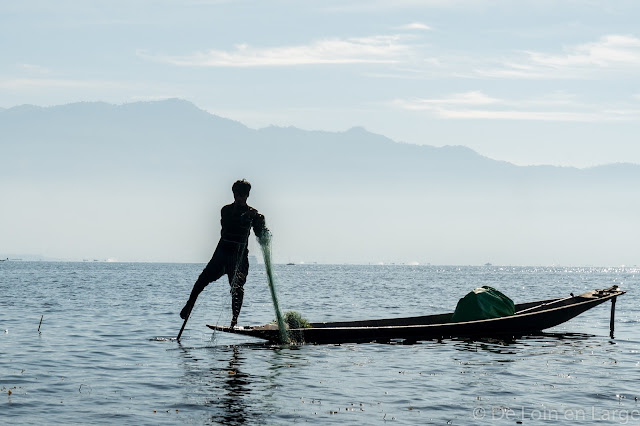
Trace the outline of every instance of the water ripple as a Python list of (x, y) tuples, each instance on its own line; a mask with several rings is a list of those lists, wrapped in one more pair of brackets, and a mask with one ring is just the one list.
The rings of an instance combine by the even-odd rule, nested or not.
[[(636, 268), (487, 267), (298, 265), (276, 271), (283, 308), (299, 311), (311, 321), (419, 315), (452, 310), (459, 297), (478, 285), (493, 285), (517, 301), (546, 298), (619, 284), (629, 292), (618, 300), (616, 316), (616, 339), (608, 338), (610, 309), (599, 307), (548, 332), (511, 340), (483, 339), (454, 339), (388, 344), (273, 346), (245, 337), (211, 332), (203, 324), (230, 321), (228, 285), (223, 282), (211, 284), (199, 299), (180, 344), (174, 340), (182, 320), (177, 315), (203, 265), (7, 262), (0, 270), (0, 330), (0, 363), (0, 411), (8, 424), (69, 423), (95, 424), (114, 423), (137, 424), (280, 424), (296, 422), (331, 424), (366, 424), (392, 421), (398, 424), (471, 424), (479, 421), (476, 410), (482, 409), (487, 419), (505, 424), (505, 412), (530, 425), (535, 415), (637, 410), (640, 342), (636, 330), (640, 315), (638, 295), (640, 274)], [(274, 316), (263, 273), (254, 269), (247, 283), (241, 323), (269, 323)], [(617, 424), (621, 422), (599, 419), (598, 424)], [(40, 334), (37, 328), (44, 314)]]

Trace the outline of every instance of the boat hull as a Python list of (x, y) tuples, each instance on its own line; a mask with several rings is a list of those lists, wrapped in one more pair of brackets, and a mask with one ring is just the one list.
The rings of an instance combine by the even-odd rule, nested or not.
[[(417, 317), (343, 322), (311, 323), (311, 328), (289, 330), (290, 335), (296, 336), (296, 341), (314, 344), (327, 344), (381, 342), (388, 342), (392, 340), (418, 341), (454, 337), (520, 336), (539, 332), (566, 322), (592, 308), (625, 293), (615, 286), (608, 289), (591, 291), (574, 297), (544, 300), (516, 305), (516, 313), (512, 316), (465, 322), (450, 322), (452, 313)], [(206, 325), (214, 330), (251, 336), (263, 339), (273, 343), (280, 343), (280, 337), (277, 328), (273, 326), (252, 326), (232, 329), (226, 326)]]

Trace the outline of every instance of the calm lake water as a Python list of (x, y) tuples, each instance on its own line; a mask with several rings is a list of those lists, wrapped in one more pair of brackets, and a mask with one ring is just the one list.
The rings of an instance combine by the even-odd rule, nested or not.
[[(298, 311), (310, 321), (367, 319), (449, 312), (468, 291), (483, 285), (492, 285), (518, 302), (565, 296), (616, 284), (628, 292), (617, 301), (615, 339), (609, 339), (610, 303), (606, 303), (542, 335), (512, 341), (452, 339), (420, 342), (414, 345), (374, 344), (267, 346), (252, 338), (211, 332), (204, 324), (231, 322), (230, 299), (226, 277), (210, 285), (200, 297), (179, 345), (174, 339), (183, 321), (177, 316), (203, 264), (86, 263), (0, 262), (0, 424), (285, 424), (296, 422), (331, 424), (528, 424), (555, 423), (640, 424), (640, 333), (640, 268), (476, 267), (299, 265), (275, 265), (281, 309)], [(239, 324), (263, 324), (275, 318), (263, 265), (253, 265), (247, 285), (245, 301)]]

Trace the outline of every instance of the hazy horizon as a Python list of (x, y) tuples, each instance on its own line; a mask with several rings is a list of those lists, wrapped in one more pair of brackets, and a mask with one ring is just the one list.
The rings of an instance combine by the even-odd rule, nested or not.
[[(249, 203), (264, 213), (274, 234), (274, 261), (281, 263), (412, 263), (440, 265), (480, 265), (488, 263), (507, 265), (609, 265), (636, 264), (640, 205), (640, 165), (620, 164), (583, 169), (551, 166), (518, 166), (485, 157), (468, 148), (405, 144), (357, 127), (344, 132), (322, 132), (272, 127), (254, 131), (238, 122), (211, 115), (187, 101), (174, 100), (115, 105), (103, 103), (81, 103), (49, 108), (24, 108), (0, 111), (0, 124), (5, 130), (0, 161), (0, 184), (5, 208), (0, 211), (0, 257), (23, 253), (61, 259), (92, 260), (206, 262), (219, 238), (219, 212), (222, 205), (232, 202), (231, 183), (239, 178), (247, 178), (254, 184)], [(252, 237), (249, 250), (260, 253)]]
[[(640, 3), (635, 1), (443, 0), (385, 2), (328, 0), (323, 2), (185, 0), (180, 2), (135, 1), (86, 2), (79, 0), (55, 2), (37, 1), (0, 3), (0, 35), (6, 40), (0, 64), (0, 257), (23, 253), (65, 259), (207, 262), (219, 237), (219, 207), (232, 201), (230, 186), (235, 179), (248, 178), (254, 186), (249, 203), (264, 213), (274, 233), (274, 254), (276, 262), (468, 264), (545, 265), (638, 265), (640, 232), (640, 86)], [(43, 106), (35, 112), (21, 105)]]

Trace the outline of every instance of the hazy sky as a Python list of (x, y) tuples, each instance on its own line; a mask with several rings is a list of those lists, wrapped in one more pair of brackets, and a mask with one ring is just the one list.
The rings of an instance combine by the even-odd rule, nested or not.
[(399, 141), (433, 145), (465, 145), (489, 157), (521, 164), (547, 164), (585, 166), (614, 162), (640, 162), (640, 3), (635, 0), (600, 1), (538, 0), (252, 1), (186, 0), (182, 1), (120, 0), (27, 0), (0, 2), (0, 37), (3, 41), (0, 59), (0, 108), (30, 103), (45, 106), (81, 101), (107, 101), (115, 104), (179, 96), (219, 116), (232, 118), (254, 128), (291, 125), (309, 130), (344, 130), (357, 125)]

